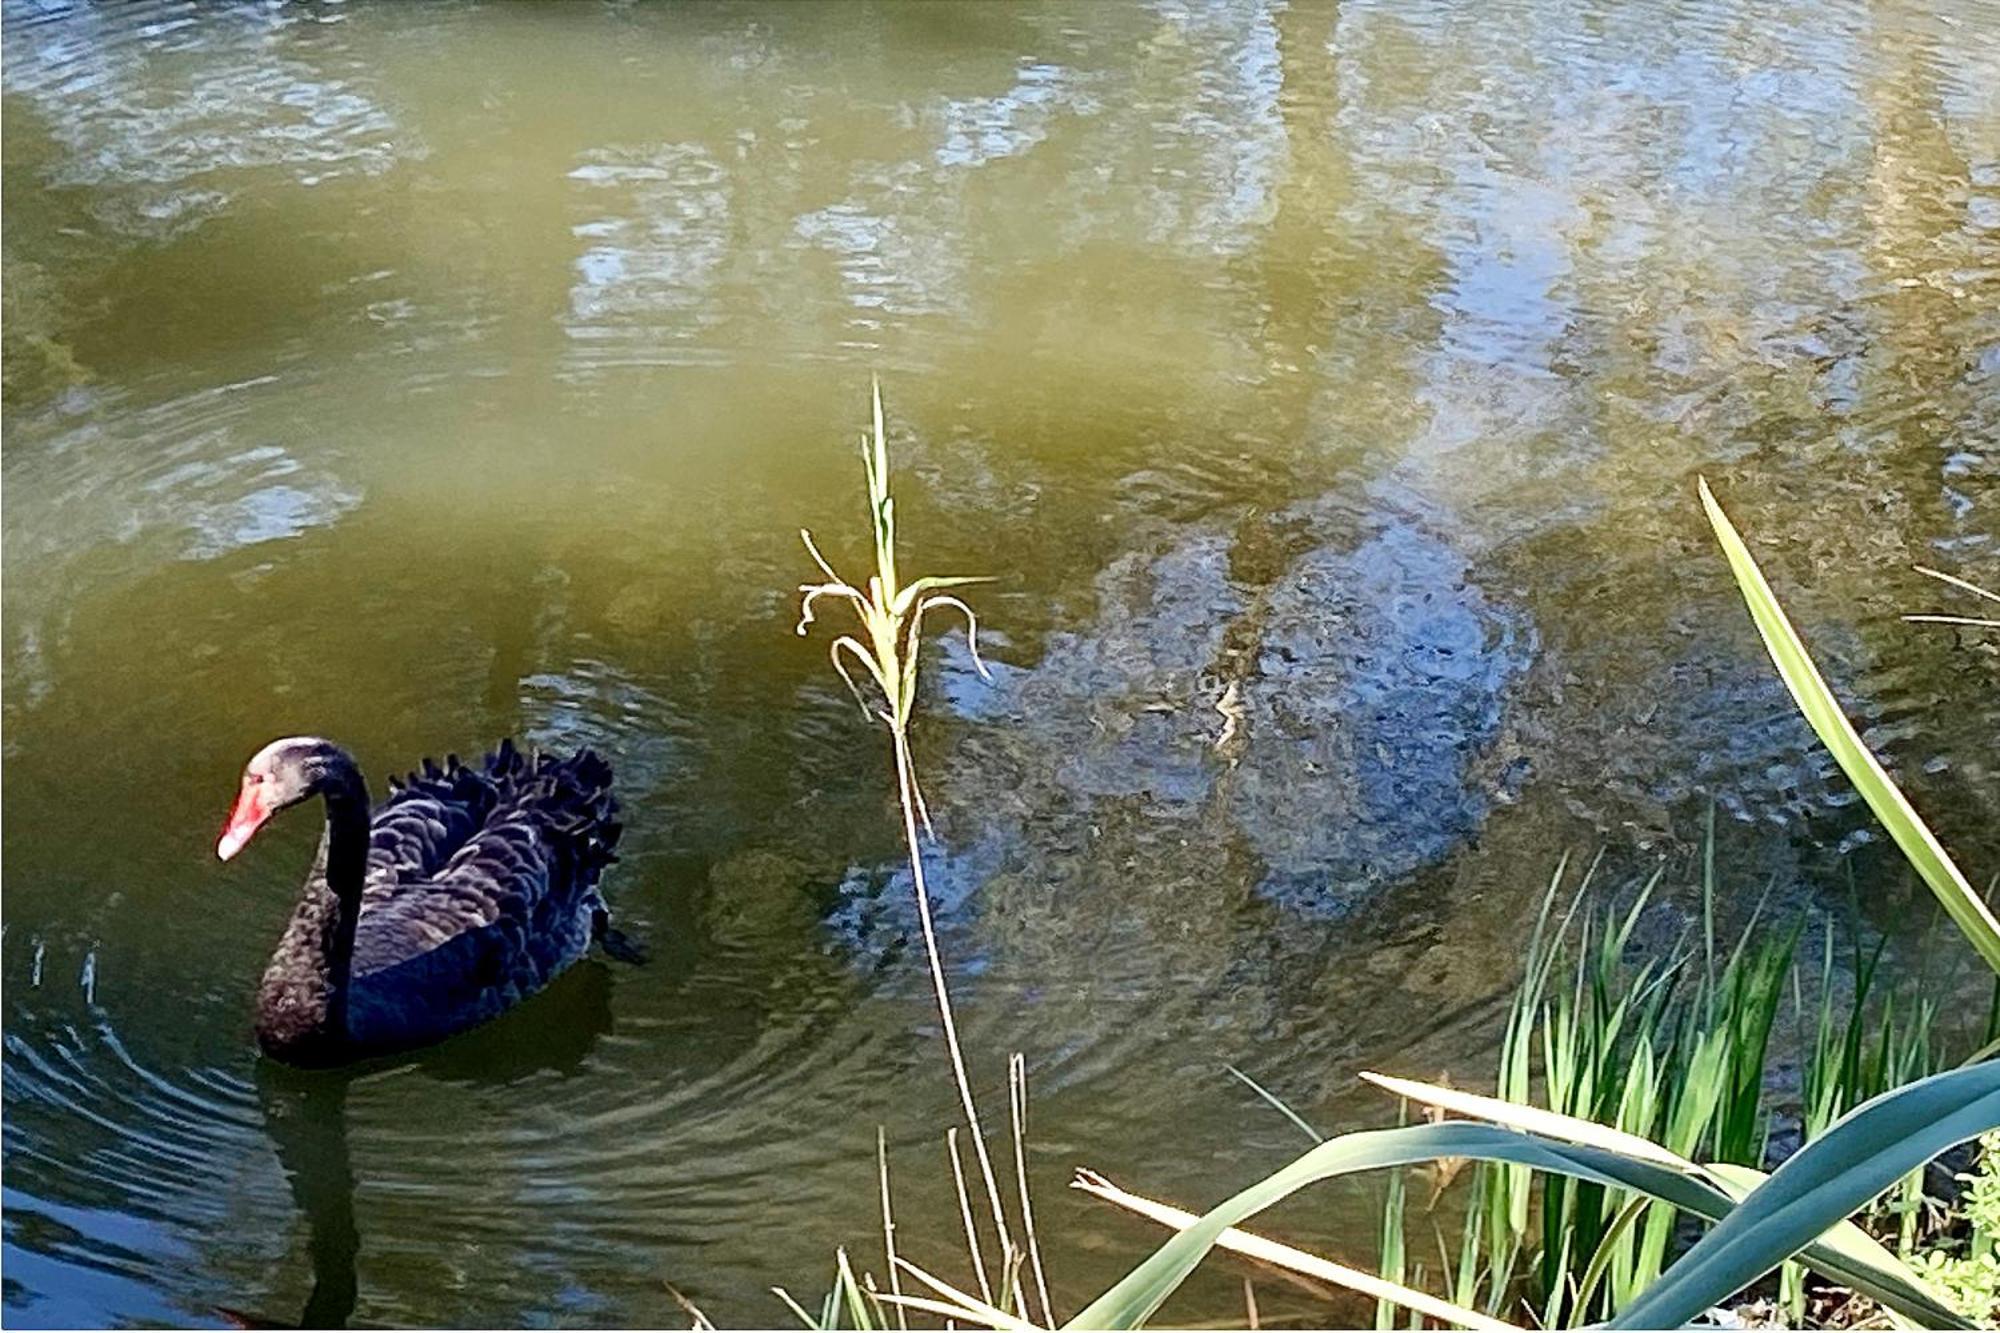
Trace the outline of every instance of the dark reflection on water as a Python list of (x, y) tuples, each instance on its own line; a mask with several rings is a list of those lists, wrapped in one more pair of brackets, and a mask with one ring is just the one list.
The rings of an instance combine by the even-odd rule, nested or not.
[[(1977, 634), (1904, 626), (1901, 611), (1947, 608), (1913, 561), (2000, 585), (1993, 521), (2000, 453), (2000, 18), (1991, 6), (1506, 3), (754, 7), (39, 4), (5, 4), (4, 874), (6, 1290), (9, 1324), (352, 1318), (357, 1323), (673, 1323), (669, 1281), (724, 1322), (776, 1319), (771, 1283), (810, 1293), (839, 1245), (875, 1250), (874, 1126), (885, 1125), (908, 1246), (954, 1272), (956, 1209), (935, 1136), (952, 1119), (877, 742), (793, 619), (802, 523), (845, 565), (858, 551), (852, 438), (872, 371), (888, 390), (906, 531), (926, 568), (1001, 574), (979, 597), (996, 679), (944, 644), (918, 740), (941, 827), (932, 870), (976, 1078), (998, 1106), (1006, 1051), (1023, 1050), (1037, 1096), (1030, 1164), (1059, 1303), (1073, 1310), (1158, 1238), (1060, 1187), (1079, 1161), (1192, 1205), (1219, 1198), (1297, 1146), (1221, 1069), (1243, 1065), (1330, 1130), (1381, 1118), (1357, 1068), (1482, 1077), (1526, 922), (1558, 855), (1605, 849), (1608, 881), (1669, 865), (1656, 937), (1675, 934), (1710, 806), (1738, 900), (1843, 909), (1851, 869), (1864, 923), (1908, 948), (1930, 910), (1808, 738), (1767, 668), (1690, 499), (1695, 472), (1715, 480), (1857, 717), (1976, 876), (2000, 861), (2000, 650)], [(655, 956), (643, 970), (588, 968), (506, 1022), (414, 1060), (301, 1082), (255, 1062), (247, 999), (312, 845), (303, 816), (225, 870), (210, 849), (238, 764), (276, 733), (339, 735), (375, 774), (506, 734), (611, 754), (630, 820), (611, 896)], [(1340, 1194), (1274, 1224), (1352, 1263), (1372, 1261), (1366, 1199)], [(1240, 1312), (1236, 1275), (1218, 1267), (1171, 1311), (1187, 1321)], [(1259, 1288), (1272, 1319), (1329, 1307)]]
[[(308, 1328), (345, 1328), (358, 1298), (357, 1259), (362, 1245), (354, 1214), (355, 1182), (349, 1147), (347, 1120), (348, 1075), (295, 1076), (287, 1082), (281, 1072), (267, 1066), (260, 1068), (260, 1086), (267, 1127), (289, 1181), (295, 1205), (306, 1220), (313, 1289), (293, 1326)], [(232, 1321), (254, 1326), (284, 1326), (281, 1321), (235, 1311), (225, 1311)]]

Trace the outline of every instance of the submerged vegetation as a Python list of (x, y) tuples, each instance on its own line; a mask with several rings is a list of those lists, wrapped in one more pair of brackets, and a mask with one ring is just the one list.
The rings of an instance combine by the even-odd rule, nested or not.
[(12, 251), (0, 245), (0, 403), (10, 410), (33, 406), (90, 377), (61, 335), (65, 310), (59, 288), (42, 265), (16, 258)]
[[(1668, 950), (1635, 957), (1634, 934), (1662, 879), (1657, 871), (1622, 904), (1594, 893), (1595, 864), (1568, 895), (1566, 863), (1550, 880), (1500, 1046), (1493, 1096), (1374, 1073), (1364, 1077), (1405, 1103), (1405, 1124), (1324, 1139), (1275, 1095), (1231, 1070), (1316, 1141), (1301, 1157), (1200, 1216), (1135, 1193), (1080, 1168), (1075, 1187), (1175, 1230), (1176, 1236), (1063, 1325), (1070, 1328), (1142, 1327), (1213, 1248), (1222, 1247), (1376, 1299), (1376, 1327), (1664, 1327), (1688, 1323), (1778, 1273), (1771, 1313), (1789, 1324), (1855, 1321), (1854, 1298), (1902, 1326), (1951, 1327), (1993, 1320), (2000, 1270), (2000, 1062), (1989, 1059), (2000, 1023), (2000, 923), (1849, 722), (1704, 479), (1699, 496), (1768, 652), (1802, 713), (1995, 980), (1994, 999), (1976, 1029), (1942, 1022), (1930, 978), (1883, 974), (1883, 948), (1852, 943), (1851, 968), (1838, 970), (1832, 923), (1767, 919), (1761, 903), (1733, 943), (1715, 938), (1719, 887), (1712, 824), (1703, 863), (1701, 932)], [(829, 658), (852, 694), (891, 733), (906, 848), (947, 1053), (999, 1257), (989, 1265), (953, 1129), (947, 1138), (975, 1295), (898, 1255), (886, 1154), (880, 1174), (887, 1291), (840, 1250), (833, 1286), (815, 1312), (777, 1293), (809, 1327), (906, 1327), (911, 1313), (996, 1329), (1055, 1326), (1024, 1170), (1025, 1079), (1021, 1057), (1010, 1060), (1010, 1116), (1019, 1213), (1011, 1226), (960, 1047), (928, 899), (919, 829), (931, 824), (909, 749), (925, 611), (961, 613), (979, 672), (975, 613), (950, 590), (983, 580), (961, 576), (899, 580), (886, 434), (878, 383), (871, 432), (862, 438), (875, 568), (863, 587), (840, 577), (809, 534), (801, 534), (825, 581), (802, 585), (801, 635), (824, 597), (848, 602), (862, 629), (832, 641)], [(1238, 1224), (1313, 1182), (1375, 1169), (1389, 1171), (1377, 1275), (1238, 1230)], [(1416, 1199), (1402, 1173), (1425, 1167), (1429, 1212), (1455, 1191), (1456, 1246), (1438, 1229), (1438, 1296), (1407, 1232)], [(1939, 1223), (1924, 1172), (1933, 1159), (1977, 1138), (1983, 1149)], [(1796, 1075), (1796, 1096), (1773, 1097), (1779, 1071)], [(1965, 616), (1914, 616), (1979, 627), (1994, 622)], [(873, 701), (851, 673), (857, 664), (880, 693)], [(1992, 598), (1963, 580), (1926, 570), (1950, 585)], [(1690, 1242), (1686, 1219), (1715, 1224)], [(1958, 1066), (1947, 1052), (1979, 1046)], [(1413, 1103), (1428, 1123), (1406, 1123)]]

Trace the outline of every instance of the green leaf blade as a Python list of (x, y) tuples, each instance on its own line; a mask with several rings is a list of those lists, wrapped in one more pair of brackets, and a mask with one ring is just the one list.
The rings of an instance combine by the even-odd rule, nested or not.
[(1697, 482), (1703, 506), (1767, 650), (1802, 713), (1907, 858), (1979, 955), (2000, 974), (2000, 922), (1973, 890), (1970, 883), (1861, 738), (1816, 667), (1745, 544), (1703, 478)]

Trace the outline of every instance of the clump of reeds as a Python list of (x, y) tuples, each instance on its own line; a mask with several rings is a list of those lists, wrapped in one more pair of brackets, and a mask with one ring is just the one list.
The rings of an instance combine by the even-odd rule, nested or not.
[[(1724, 959), (1714, 948), (1715, 860), (1712, 826), (1703, 866), (1702, 939), (1650, 958), (1628, 959), (1635, 925), (1654, 895), (1660, 875), (1649, 876), (1624, 909), (1581, 910), (1597, 867), (1589, 869), (1566, 912), (1552, 920), (1562, 868), (1546, 894), (1502, 1042), (1495, 1087), (1499, 1098), (1635, 1134), (1679, 1157), (1755, 1169), (1772, 1166), (1771, 1129), (1782, 1118), (1792, 1121), (1799, 1141), (1811, 1142), (1858, 1105), (1947, 1068), (1928, 976), (1885, 977), (1881, 943), (1868, 952), (1855, 945), (1847, 987), (1838, 984), (1831, 922), (1824, 923), (1822, 955), (1810, 985), (1796, 949), (1809, 921), (1803, 913), (1788, 925), (1752, 918)], [(1441, 1254), (1455, 1304), (1494, 1313), (1530, 1314), (1544, 1328), (1568, 1327), (1613, 1315), (1660, 1276), (1670, 1255), (1676, 1209), (1636, 1193), (1490, 1163), (1473, 1171), (1456, 1255)], [(1911, 1257), (1923, 1200), (1921, 1171), (1906, 1177), (1887, 1206), (1902, 1258)], [(1381, 1263), (1386, 1277), (1406, 1263), (1404, 1194), (1394, 1187), (1384, 1205)], [(1802, 1088), (1795, 1108), (1782, 1108), (1766, 1074), (1783, 1065), (1797, 1068)], [(1787, 1264), (1779, 1303), (1797, 1316), (1806, 1299), (1802, 1269)], [(1389, 1327), (1400, 1313), (1384, 1298), (1377, 1327)], [(1996, 1030), (1990, 1016), (1983, 1030), (1957, 1035), (1985, 1042)], [(1777, 1022), (1789, 995), (1794, 1022)]]
[[(1633, 933), (1661, 880), (1655, 871), (1622, 910), (1583, 911), (1598, 866), (1592, 864), (1560, 918), (1553, 913), (1566, 877), (1561, 863), (1548, 887), (1497, 1057), (1496, 1095), (1507, 1102), (1594, 1122), (1650, 1141), (1678, 1156), (1752, 1165), (1762, 1161), (1769, 1120), (1762, 1101), (1769, 1041), (1799, 930), (1744, 931), (1726, 959), (1717, 960), (1713, 940), (1714, 861), (1705, 858), (1703, 937), (1662, 955), (1628, 963)], [(1675, 1209), (1639, 1194), (1513, 1166), (1484, 1164), (1474, 1168), (1457, 1253), (1441, 1255), (1457, 1304), (1499, 1314), (1524, 1301), (1543, 1327), (1561, 1327), (1614, 1311), (1660, 1276), (1673, 1232)], [(1385, 1269), (1404, 1249), (1402, 1192), (1394, 1189), (1386, 1205), (1383, 1232)], [(1387, 1326), (1395, 1313), (1384, 1300), (1377, 1326)]]
[[(1392, 1169), (1381, 1218), (1379, 1270), (1369, 1274), (1232, 1227), (1210, 1242), (1375, 1298), (1378, 1330), (1435, 1322), (1502, 1333), (1525, 1327), (1570, 1328), (1615, 1316), (1666, 1280), (1682, 1218), (1719, 1214), (1657, 1196), (1642, 1173), (1624, 1187), (1604, 1177), (1602, 1157), (1579, 1172), (1539, 1163), (1530, 1171), (1510, 1149), (1471, 1166), (1429, 1135), (1483, 1119), (1531, 1136), (1605, 1150), (1749, 1197), (1773, 1161), (1772, 1126), (1781, 1117), (1799, 1122), (1805, 1144), (1815, 1145), (1864, 1104), (1890, 1102), (1946, 1067), (1925, 977), (1880, 978), (1870, 958), (1856, 964), (1854, 987), (1840, 988), (1823, 960), (1816, 992), (1802, 986), (1797, 949), (1807, 917), (1785, 926), (1753, 919), (1725, 956), (1714, 945), (1715, 870), (1711, 834), (1700, 934), (1656, 956), (1637, 958), (1635, 930), (1661, 879), (1652, 875), (1624, 905), (1589, 906), (1593, 866), (1565, 910), (1557, 911), (1568, 880), (1560, 866), (1544, 898), (1500, 1052), (1496, 1098), (1370, 1073), (1363, 1078), (1423, 1106), (1433, 1124), (1324, 1139), (1296, 1111), (1240, 1071), (1230, 1071), (1320, 1145), (1304, 1158), (1222, 1206), (1227, 1213), (1254, 1195), (1263, 1207), (1302, 1182), (1335, 1172), (1330, 1154), (1387, 1165), (1411, 1157), (1382, 1151), (1383, 1140), (1407, 1135), (1410, 1154), (1428, 1159), (1428, 1203)], [(1931, 1295), (1899, 1284), (1919, 1246), (1912, 1222), (1921, 1200), (1922, 1171), (1913, 1169), (1877, 1214), (1874, 1230), (1890, 1232), (1895, 1256), (1881, 1250), (1873, 1273), (1919, 1310)], [(1442, 1298), (1424, 1290), (1426, 1268), (1407, 1228), (1449, 1189), (1457, 1190), (1455, 1239), (1432, 1217)], [(1185, 1232), (1207, 1220), (1127, 1191), (1087, 1171), (1076, 1182), (1085, 1192)], [(1796, 1060), (1806, 1093), (1797, 1108), (1772, 1095), (1768, 1067)], [(1780, 1303), (1798, 1322), (1808, 1296), (1802, 1267), (1786, 1264)], [(1840, 1245), (1857, 1254), (1874, 1243), (1842, 1222)], [(1798, 1008), (1795, 1026), (1778, 1022), (1788, 992)], [(1144, 1296), (1122, 1292), (1119, 1299), (1157, 1303), (1157, 1285)], [(1109, 1297), (1084, 1314), (1123, 1308)], [(1314, 1156), (1329, 1156), (1328, 1167), (1304, 1171)], [(1843, 1280), (1866, 1283), (1871, 1274), (1857, 1269)]]

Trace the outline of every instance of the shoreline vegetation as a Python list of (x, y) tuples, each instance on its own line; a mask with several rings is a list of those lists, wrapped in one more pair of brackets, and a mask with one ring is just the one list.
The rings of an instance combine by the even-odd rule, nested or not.
[[(1632, 934), (1663, 873), (1620, 892), (1598, 887), (1599, 866), (1557, 865), (1546, 889), (1488, 1094), (1373, 1072), (1362, 1076), (1403, 1106), (1397, 1127), (1325, 1137), (1246, 1072), (1229, 1070), (1314, 1142), (1302, 1156), (1201, 1215), (1129, 1190), (1080, 1165), (1071, 1186), (1176, 1233), (1094, 1301), (1062, 1321), (1052, 1303), (1026, 1174), (1027, 1090), (1023, 1055), (1008, 1058), (1007, 1149), (1012, 1178), (1003, 1185), (965, 1066), (928, 899), (921, 848), (931, 820), (910, 748), (925, 613), (960, 616), (973, 663), (982, 675), (976, 614), (960, 593), (986, 576), (900, 577), (880, 382), (861, 441), (875, 569), (858, 585), (837, 574), (809, 533), (800, 534), (824, 581), (802, 584), (799, 635), (810, 634), (819, 602), (845, 603), (858, 625), (829, 644), (830, 663), (868, 716), (889, 732), (907, 856), (945, 1051), (964, 1121), (945, 1132), (968, 1264), (963, 1280), (931, 1272), (898, 1252), (887, 1154), (878, 1128), (882, 1276), (839, 1249), (831, 1288), (812, 1311), (780, 1288), (775, 1295), (808, 1328), (1133, 1328), (1143, 1326), (1216, 1247), (1375, 1300), (1375, 1327), (1562, 1328), (1586, 1326), (1992, 1327), (2000, 1306), (2000, 993), (2000, 923), (1850, 724), (1705, 478), (1697, 494), (1766, 649), (1802, 713), (1993, 980), (1990, 1002), (1972, 1018), (1940, 1012), (1954, 979), (1901, 973), (1855, 933), (1843, 959), (1830, 918), (1769, 919), (1760, 900), (1736, 940), (1717, 941), (1718, 874), (1711, 813), (1701, 872), (1702, 921), (1665, 953), (1637, 956)], [(1237, 1228), (1266, 1207), (1318, 1180), (1386, 1170), (1377, 1271), (1370, 1273)], [(1976, 629), (1996, 626), (1990, 615), (1906, 616)], [(1921, 570), (1960, 592), (1999, 603), (2000, 597), (1941, 571)], [(1260, 1326), (1253, 1285), (1245, 1278), (1244, 1327)], [(1436, 1233), (1435, 1259), (1410, 1233)], [(696, 1328), (710, 1322), (683, 1299)]]

